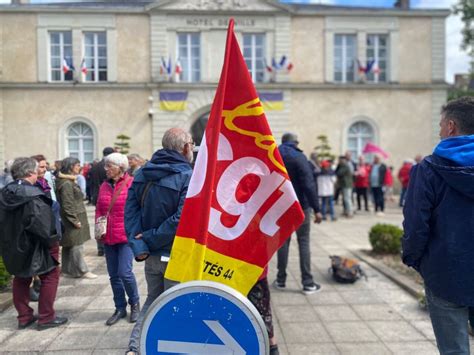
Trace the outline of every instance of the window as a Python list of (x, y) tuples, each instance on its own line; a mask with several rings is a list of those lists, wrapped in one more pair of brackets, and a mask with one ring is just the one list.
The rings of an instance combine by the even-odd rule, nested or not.
[(196, 82), (200, 81), (200, 33), (178, 33), (178, 50), (177, 57), (181, 64), (182, 68), (182, 72), (180, 75), (180, 80), (187, 82)]
[(368, 142), (374, 142), (375, 136), (373, 127), (369, 123), (362, 121), (358, 121), (353, 124), (349, 127), (348, 134), (348, 150), (352, 152), (352, 156), (355, 158), (362, 154), (362, 151)]
[(265, 66), (264, 62), (265, 42), (265, 34), (243, 34), (243, 55), (253, 81), (256, 82), (264, 82)]
[(73, 81), (73, 71), (74, 69), (72, 57), (72, 35), (71, 31), (54, 31), (49, 33), (50, 45), (50, 81)]
[(67, 155), (73, 157), (77, 158), (83, 163), (92, 162), (94, 158), (94, 135), (91, 127), (83, 122), (77, 122), (70, 125), (67, 130), (67, 138), (66, 136), (67, 144)]
[(371, 72), (367, 74), (367, 82), (387, 82), (388, 54), (388, 35), (367, 35), (367, 53), (366, 51), (367, 62), (374, 60), (374, 68)]
[(92, 82), (107, 81), (107, 45), (106, 32), (84, 32), (84, 59), (85, 68), (82, 72), (86, 71), (85, 77), (85, 81)]
[(356, 70), (355, 71), (356, 63), (356, 35), (348, 35), (336, 34), (334, 37), (334, 81), (343, 83), (350, 82), (354, 82), (355, 78)]

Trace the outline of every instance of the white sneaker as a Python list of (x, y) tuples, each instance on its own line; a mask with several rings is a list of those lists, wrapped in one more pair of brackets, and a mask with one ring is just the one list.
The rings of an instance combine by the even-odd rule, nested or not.
[(385, 213), (383, 212), (376, 212), (376, 216), (381, 217), (385, 216)]
[(88, 279), (96, 279), (98, 276), (97, 275), (90, 272), (86, 272), (82, 277)]

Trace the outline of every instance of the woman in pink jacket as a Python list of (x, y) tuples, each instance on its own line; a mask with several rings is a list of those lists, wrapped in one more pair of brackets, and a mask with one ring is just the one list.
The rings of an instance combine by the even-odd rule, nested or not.
[(96, 221), (101, 217), (106, 217), (107, 221), (105, 228), (105, 234), (101, 234), (101, 240), (104, 245), (107, 267), (113, 292), (113, 296), (116, 309), (112, 316), (106, 321), (106, 325), (112, 325), (118, 322), (122, 318), (126, 317), (127, 313), (126, 308), (127, 304), (125, 293), (127, 294), (129, 303), (131, 307), (130, 322), (135, 323), (139, 314), (139, 297), (137, 283), (132, 269), (133, 255), (132, 251), (128, 244), (124, 224), (124, 210), (128, 192), (133, 180), (126, 172), (128, 168), (128, 160), (125, 155), (118, 153), (112, 153), (105, 158), (105, 167), (107, 178), (100, 187), (96, 208)]

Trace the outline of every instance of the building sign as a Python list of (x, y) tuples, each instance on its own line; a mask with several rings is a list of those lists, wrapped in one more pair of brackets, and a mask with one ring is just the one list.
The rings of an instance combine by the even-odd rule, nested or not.
[[(224, 16), (181, 16), (177, 17), (174, 16), (169, 18), (169, 28), (179, 28), (208, 29), (216, 28), (219, 29), (227, 29), (229, 23), (230, 17)], [(244, 28), (255, 29), (253, 28), (264, 29), (269, 28), (270, 24), (268, 18), (250, 17), (234, 17), (236, 28)]]

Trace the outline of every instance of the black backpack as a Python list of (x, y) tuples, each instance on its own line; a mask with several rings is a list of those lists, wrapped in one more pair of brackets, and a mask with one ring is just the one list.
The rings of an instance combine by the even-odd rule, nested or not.
[(330, 256), (331, 262), (331, 267), (329, 268), (329, 272), (332, 273), (334, 280), (340, 283), (354, 283), (363, 276), (364, 276), (367, 281), (367, 277), (365, 273), (362, 269), (360, 265), (356, 260), (348, 258), (337, 256)]

